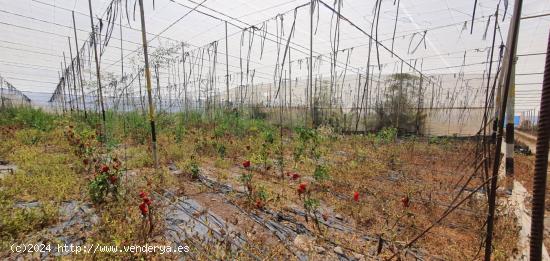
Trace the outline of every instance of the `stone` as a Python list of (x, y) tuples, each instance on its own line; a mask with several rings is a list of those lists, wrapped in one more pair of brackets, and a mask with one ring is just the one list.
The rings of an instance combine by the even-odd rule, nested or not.
[(320, 246), (315, 246), (315, 251), (319, 254), (324, 254), (326, 251), (326, 249)]
[(334, 248), (334, 252), (339, 255), (344, 255), (344, 253), (343, 249), (339, 246), (338, 246)]
[(354, 258), (359, 261), (364, 261), (365, 259), (364, 255), (363, 254), (355, 253), (354, 254)]
[(90, 222), (95, 225), (99, 224), (100, 223), (100, 219), (99, 216), (98, 216), (94, 214), (94, 216), (93, 214), (90, 218)]
[(175, 170), (170, 172), (174, 175), (179, 175), (183, 174), (183, 171), (181, 170)]
[(309, 251), (311, 248), (313, 241), (313, 240), (305, 235), (297, 235), (294, 240), (293, 242), (295, 246), (299, 249), (303, 251)]

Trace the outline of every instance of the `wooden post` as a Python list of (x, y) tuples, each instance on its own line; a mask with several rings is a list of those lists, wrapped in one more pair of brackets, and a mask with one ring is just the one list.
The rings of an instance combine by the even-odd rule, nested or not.
[(152, 149), (153, 158), (155, 166), (155, 168), (158, 168), (157, 145), (156, 133), (154, 112), (154, 108), (153, 103), (151, 82), (150, 67), (148, 57), (146, 31), (144, 13), (143, 0), (139, 0), (140, 10), (142, 39), (144, 56), (145, 66), (144, 71), (145, 69), (146, 85), (148, 97), (149, 111), (149, 117), (151, 129)]

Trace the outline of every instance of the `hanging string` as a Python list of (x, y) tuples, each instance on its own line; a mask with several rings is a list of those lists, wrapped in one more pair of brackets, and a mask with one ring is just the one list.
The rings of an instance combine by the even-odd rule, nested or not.
[(461, 30), (458, 38), (460, 39), (462, 35), (463, 32), (467, 30), (468, 26), (468, 21), (464, 21), (464, 23)]
[(313, 11), (311, 12), (315, 12), (315, 8), (317, 12), (317, 17), (316, 24), (314, 32), (314, 34), (317, 34), (318, 27), (320, 18), (319, 15), (319, 5), (316, 0), (313, 0), (311, 3), (313, 6), (311, 10)]
[[(425, 50), (427, 48), (426, 43), (426, 38), (427, 30), (425, 31), (424, 32), (422, 37), (411, 53), (412, 54), (414, 54), (419, 47), (423, 42)], [(410, 48), (410, 43), (409, 46)], [(416, 68), (416, 65), (415, 66)]]
[(125, 12), (128, 24), (128, 25), (131, 29), (130, 20), (128, 9), (128, 0), (125, 0)]
[[(103, 43), (101, 48), (101, 55), (104, 53), (113, 33), (116, 19), (119, 14), (119, 5), (121, 0), (114, 0), (116, 1), (111, 1), (111, 2), (107, 8), (106, 14), (107, 14), (106, 20), (107, 24), (104, 38), (103, 39)], [(100, 34), (99, 36), (101, 39), (101, 34), (103, 27), (103, 22), (101, 18), (100, 20), (100, 31), (99, 29)]]
[(251, 27), (249, 31), (248, 42), (248, 46), (246, 66), (246, 79), (245, 98), (244, 97), (245, 101), (248, 94), (248, 87), (249, 83), (248, 78), (249, 80), (250, 65), (251, 53), (254, 39), (255, 33), (255, 31), (258, 29), (255, 27)]
[(502, 18), (502, 21), (504, 21), (507, 13), (509, 3), (508, 0), (504, 0), (504, 14)]
[[(392, 39), (391, 50), (392, 56), (393, 58), (393, 53), (395, 37), (396, 29), (397, 27), (397, 23), (399, 15), (399, 10), (400, 0), (397, 0), (397, 4), (395, 20), (393, 34)], [(394, 6), (395, 4), (395, 0), (394, 1)]]
[[(282, 30), (281, 28), (283, 27), (282, 23), (283, 19), (281, 17), (281, 26), (279, 26), (279, 16), (283, 16), (281, 14), (277, 14), (274, 19), (275, 20), (276, 30), (276, 50), (277, 54), (276, 59), (276, 63), (274, 69), (273, 80), (273, 84), (277, 86), (277, 79), (279, 78), (280, 50), (282, 34)], [(277, 95), (274, 97), (277, 98)]]
[(260, 60), (262, 60), (264, 49), (267, 32), (267, 25), (269, 24), (264, 21), (262, 24), (261, 29), (260, 27), (261, 32), (260, 37), (261, 35), (260, 50)]
[(353, 48), (350, 48), (346, 50), (347, 52), (346, 62), (345, 66), (341, 83), (340, 94), (340, 108), (342, 108), (343, 104), (343, 92), (345, 80), (347, 72), (350, 56), (353, 50)]
[[(338, 15), (334, 27), (334, 33), (333, 30), (333, 22), (335, 14), (333, 11), (331, 18), (329, 33), (330, 37), (331, 35), (330, 43), (332, 51), (330, 55), (331, 56), (330, 73), (331, 78), (330, 83), (329, 104), (329, 108), (332, 108), (333, 92), (335, 85), (337, 75), (336, 68), (337, 58), (339, 47), (339, 40), (340, 32), (339, 28), (340, 22), (340, 18)], [(342, 2), (338, 0), (334, 0), (333, 7), (338, 9), (338, 13), (341, 10)]]
[(474, 23), (475, 15), (477, 7), (477, 4), (478, 0), (475, 0), (474, 2), (474, 6), (472, 15), (471, 24), (470, 34), (474, 33), (473, 32)]
[[(285, 61), (290, 45), (290, 39), (294, 32), (296, 23), (297, 9), (295, 9), (293, 18), (293, 22), (291, 27), (291, 31), (287, 39), (287, 44), (286, 42), (284, 53), (282, 58), (281, 67), (281, 71), (283, 67), (284, 69)], [(276, 92), (275, 98), (277, 98), (280, 91), (282, 79), (282, 75), (283, 74), (279, 75), (279, 79), (278, 88)]]
[[(218, 50), (218, 41), (214, 41), (216, 42), (213, 42), (213, 60), (212, 79), (211, 77), (212, 85), (212, 91), (216, 89), (216, 80), (215, 82), (216, 74), (216, 70)], [(214, 100), (214, 104), (215, 106), (215, 102)]]
[(492, 15), (489, 15), (486, 25), (485, 30), (483, 35), (482, 40), (486, 40), (487, 34), (489, 27)]
[[(376, 47), (377, 61), (379, 70), (381, 70), (380, 58), (379, 49), (378, 38), (379, 20), (380, 13), (382, 0), (376, 0), (378, 1), (378, 5), (376, 14), (376, 18), (375, 37), (375, 41)], [(372, 31), (371, 34), (372, 36)]]
[(134, 2), (133, 13), (133, 21), (135, 22), (136, 7), (136, 5), (138, 1), (139, 0), (135, 0)]
[(242, 95), (243, 77), (243, 66), (242, 51), (242, 47), (244, 44), (244, 35), (248, 28), (246, 28), (241, 32), (241, 36), (239, 48), (239, 64), (240, 72), (240, 76), (239, 95), (240, 93), (239, 100), (239, 104), (242, 104)]

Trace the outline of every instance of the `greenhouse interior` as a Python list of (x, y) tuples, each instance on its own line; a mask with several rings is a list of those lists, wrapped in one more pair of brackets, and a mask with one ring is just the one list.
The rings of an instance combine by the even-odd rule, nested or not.
[(550, 260), (550, 227), (550, 202), (547, 183), (550, 133), (550, 1), (534, 0), (331, 0), (0, 0), (0, 260), (301, 260)]

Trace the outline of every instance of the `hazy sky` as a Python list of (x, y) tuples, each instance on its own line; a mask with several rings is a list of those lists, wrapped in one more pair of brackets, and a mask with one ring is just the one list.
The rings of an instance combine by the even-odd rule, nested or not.
[[(87, 39), (91, 30), (88, 5), (86, 0), (0, 0), (0, 74), (22, 91), (51, 93), (56, 87), (64, 53), (69, 58), (68, 36), (73, 41), (71, 10), (75, 10), (75, 15), (79, 46)], [(495, 12), (498, 0), (479, 0), (472, 35), (470, 29), (474, 0), (401, 0), (393, 50), (411, 64), (415, 63), (425, 74), (458, 73), (481, 75), (486, 68), (487, 49), (491, 44), (494, 17), (492, 17), (486, 39), (483, 39), (488, 17)], [(238, 73), (240, 57), (246, 57), (250, 34), (241, 34), (241, 29), (250, 25), (267, 26), (268, 38), (277, 40), (277, 23), (274, 18), (278, 13), (284, 13), (283, 27), (285, 33), (281, 40), (283, 49), (294, 19), (293, 8), (308, 2), (304, 0), (207, 0), (197, 10), (221, 18), (221, 20), (194, 12), (185, 15), (202, 0), (156, 0), (154, 9), (150, 0), (144, 0), (148, 35), (149, 40), (162, 31), (161, 37), (151, 40), (151, 52), (159, 45), (167, 46), (182, 41), (186, 43), (189, 51), (218, 40), (218, 61), (225, 63), (224, 20), (228, 20), (230, 74)], [(550, 16), (521, 20), (518, 50), (517, 74), (542, 73), (544, 68), (544, 55), (521, 56), (521, 54), (545, 53), (550, 25)], [(362, 71), (366, 66), (369, 38), (342, 20), (339, 49), (353, 49), (348, 63), (351, 71)], [(255, 82), (272, 82), (277, 53), (277, 43), (268, 40), (264, 41), (264, 52), (260, 60), (261, 31), (255, 34), (249, 67), (256, 69)], [(122, 5), (128, 4), (130, 23), (123, 18), (123, 38), (122, 49), (125, 56), (125, 73), (136, 69), (128, 62), (141, 43), (138, 6), (134, 22), (133, 7), (135, 0), (122, 0)], [(291, 41), (291, 59), (297, 68), (299, 60), (308, 57), (309, 35), (309, 11), (307, 6), (296, 11), (295, 33)], [(344, 0), (341, 13), (370, 35), (375, 0)], [(321, 6), (315, 16), (314, 55), (324, 54), (325, 60), (330, 60), (331, 12)], [(518, 95), (517, 106), (518, 110), (526, 109), (539, 106), (536, 102), (542, 81), (542, 74), (516, 76)], [(386, 47), (391, 48), (397, 8), (393, 0), (382, 0), (378, 31), (378, 38)], [(102, 71), (113, 72), (115, 76), (120, 76), (120, 33), (117, 25), (107, 50), (102, 57)], [(525, 0), (522, 17), (550, 13), (550, 0)], [(384, 74), (394, 72), (399, 61), (380, 46), (379, 52)], [(511, 0), (505, 20), (500, 19), (504, 12), (502, 4), (499, 18), (500, 29), (497, 35), (497, 44), (506, 40), (513, 4)], [(94, 16), (101, 17), (110, 1), (92, 0)], [(346, 52), (340, 52), (338, 59), (342, 67), (346, 62)], [(304, 66), (292, 73), (298, 76), (308, 75)], [(318, 73), (329, 74), (329, 65)], [(419, 41), (427, 30), (425, 43)], [(219, 65), (218, 77), (225, 65)], [(331, 6), (333, 1), (325, 0)], [(74, 41), (72, 50), (75, 57)], [(418, 43), (418, 49), (412, 53)]]

